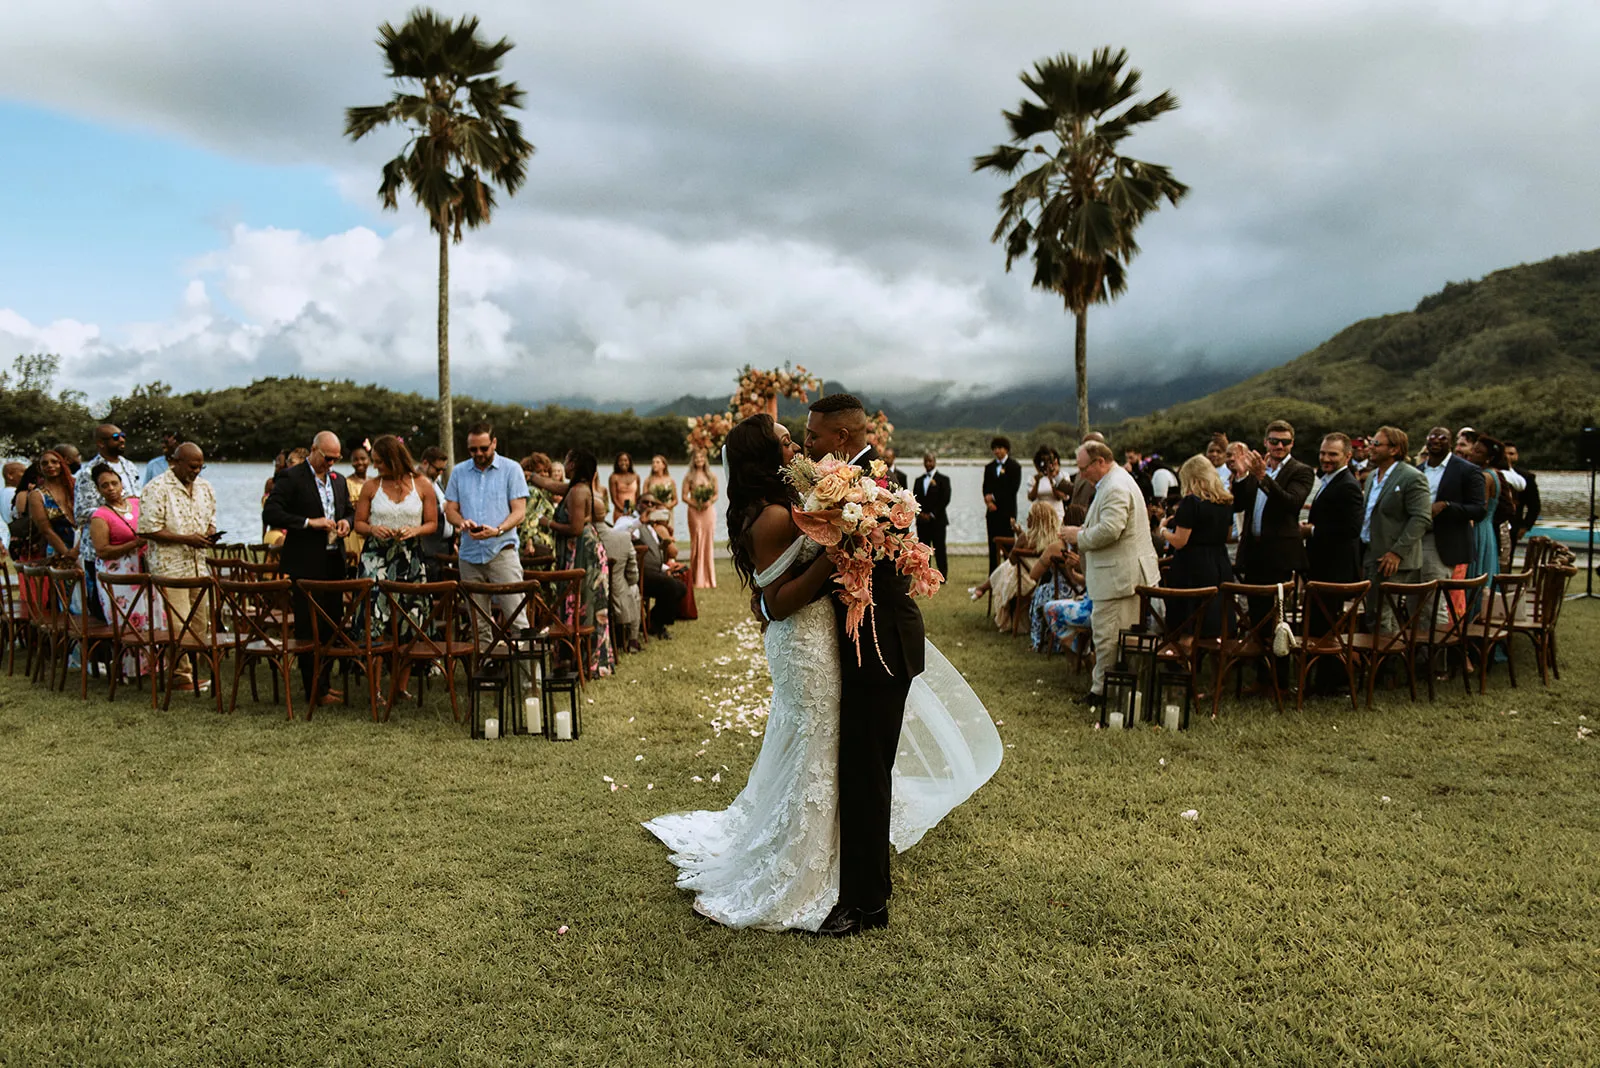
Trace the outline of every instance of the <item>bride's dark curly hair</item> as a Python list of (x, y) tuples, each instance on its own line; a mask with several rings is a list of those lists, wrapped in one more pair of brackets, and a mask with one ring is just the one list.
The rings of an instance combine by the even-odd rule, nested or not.
[(783, 460), (783, 450), (771, 416), (763, 413), (748, 417), (733, 427), (723, 445), (723, 456), (727, 466), (727, 519), (730, 550), (735, 568), (745, 586), (752, 587), (756, 569), (749, 537), (750, 529), (765, 507), (774, 504), (789, 506), (797, 502), (796, 494), (780, 473)]

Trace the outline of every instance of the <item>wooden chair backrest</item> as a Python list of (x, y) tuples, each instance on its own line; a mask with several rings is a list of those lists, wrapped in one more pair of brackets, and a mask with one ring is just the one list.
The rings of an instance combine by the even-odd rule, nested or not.
[(1301, 627), (1302, 641), (1312, 638), (1310, 631), (1314, 619), (1321, 617), (1330, 623), (1329, 629), (1318, 638), (1335, 638), (1347, 651), (1354, 647), (1354, 637), (1360, 628), (1360, 619), (1371, 583), (1363, 580), (1356, 583), (1331, 583), (1312, 581), (1305, 582)]
[[(334, 657), (357, 657), (369, 655), (376, 643), (370, 629), (372, 601), (374, 589), (371, 579), (318, 580), (296, 579), (295, 583), (305, 595), (312, 615), (313, 637), (322, 655)], [(320, 602), (319, 597), (339, 597), (340, 612), (336, 619)]]

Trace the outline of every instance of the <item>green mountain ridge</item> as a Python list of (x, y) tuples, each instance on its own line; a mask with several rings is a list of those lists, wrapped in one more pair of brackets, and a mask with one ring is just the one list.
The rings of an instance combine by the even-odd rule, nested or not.
[(1296, 359), (1211, 394), (1117, 424), (1106, 433), (1116, 446), (1141, 446), (1174, 458), (1200, 452), (1211, 434), (1222, 430), (1232, 439), (1258, 443), (1269, 420), (1283, 418), (1294, 424), (1300, 453), (1309, 454), (1322, 434), (1335, 430), (1366, 435), (1386, 424), (1401, 427), (1417, 445), (1432, 425), (1470, 426), (1518, 444), (1527, 463), (1548, 467), (1577, 466), (1576, 435), (1581, 426), (1592, 424), (1600, 388), (1600, 249), (1500, 270), (1476, 281), (1452, 283), (1420, 301), (1414, 310), (1358, 321)]

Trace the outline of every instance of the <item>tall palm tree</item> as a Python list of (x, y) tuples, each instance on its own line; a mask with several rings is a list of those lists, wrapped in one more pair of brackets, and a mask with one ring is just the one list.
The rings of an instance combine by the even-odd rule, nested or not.
[(466, 15), (454, 23), (427, 7), (416, 7), (398, 29), (388, 22), (380, 25), (378, 42), (392, 80), (409, 83), (414, 92), (396, 91), (387, 104), (347, 108), (345, 135), (356, 141), (383, 125), (399, 124), (411, 135), (403, 151), (384, 165), (378, 195), (385, 209), (396, 210), (401, 189), (408, 187), (439, 237), (437, 343), (438, 347), (440, 439), (450, 461), (454, 464), (454, 433), (448, 345), (449, 243), (462, 240), (463, 227), (475, 228), (488, 222), (495, 206), (494, 185), (513, 195), (525, 180), (527, 162), (536, 148), (522, 136), (520, 124), (508, 111), (521, 106), (525, 94), (514, 82), (502, 83), (494, 74), (513, 45), (507, 37), (491, 43), (478, 36), (479, 19)]
[(1145, 216), (1166, 200), (1174, 206), (1188, 190), (1166, 167), (1119, 155), (1120, 144), (1136, 127), (1180, 106), (1174, 94), (1166, 91), (1147, 101), (1135, 101), (1142, 73), (1128, 66), (1126, 50), (1097, 49), (1087, 63), (1065, 53), (1040, 61), (1019, 77), (1034, 98), (1023, 97), (1016, 111), (1003, 112), (1012, 136), (1009, 142), (973, 159), (973, 171), (992, 170), (1011, 177), (1030, 156), (1044, 156), (1038, 167), (1024, 174), (999, 197), (1000, 220), (990, 239), (1006, 246), (1006, 270), (1031, 249), (1034, 266), (1033, 287), (1057, 293), (1076, 318), (1075, 365), (1079, 436), (1089, 433), (1086, 322), (1089, 305), (1108, 302), (1126, 290), (1126, 265), (1139, 250), (1133, 235)]

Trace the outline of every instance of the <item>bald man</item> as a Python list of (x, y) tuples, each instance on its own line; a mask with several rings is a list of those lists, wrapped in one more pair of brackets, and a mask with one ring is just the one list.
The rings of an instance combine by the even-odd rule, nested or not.
[[(208, 577), (210, 572), (204, 560), (216, 540), (216, 503), (213, 488), (200, 474), (204, 467), (204, 454), (197, 444), (188, 441), (177, 447), (169, 469), (143, 488), (136, 532), (153, 545), (148, 568), (152, 574), (170, 578)], [(196, 605), (192, 590), (175, 589), (164, 591), (170, 629), (176, 633), (184, 629), (183, 620), (189, 620), (187, 631), (196, 637), (208, 634), (210, 625), (205, 600)], [(180, 657), (174, 669), (172, 690), (193, 691), (197, 686), (191, 662)]]
[[(307, 459), (276, 477), (262, 514), (266, 528), (287, 531), (279, 554), (283, 574), (294, 579), (333, 580), (346, 578), (343, 539), (350, 533), (354, 509), (346, 480), (333, 468), (342, 458), (342, 443), (330, 430), (315, 434)], [(298, 656), (307, 700), (311, 705), (333, 703), (343, 696), (327, 688), (332, 665), (325, 665), (321, 678), (315, 678), (314, 656), (304, 652)], [(313, 606), (297, 586), (294, 594), (296, 639), (310, 641), (313, 637)], [(342, 619), (341, 598), (325, 596), (317, 601), (323, 612), (332, 619)]]

